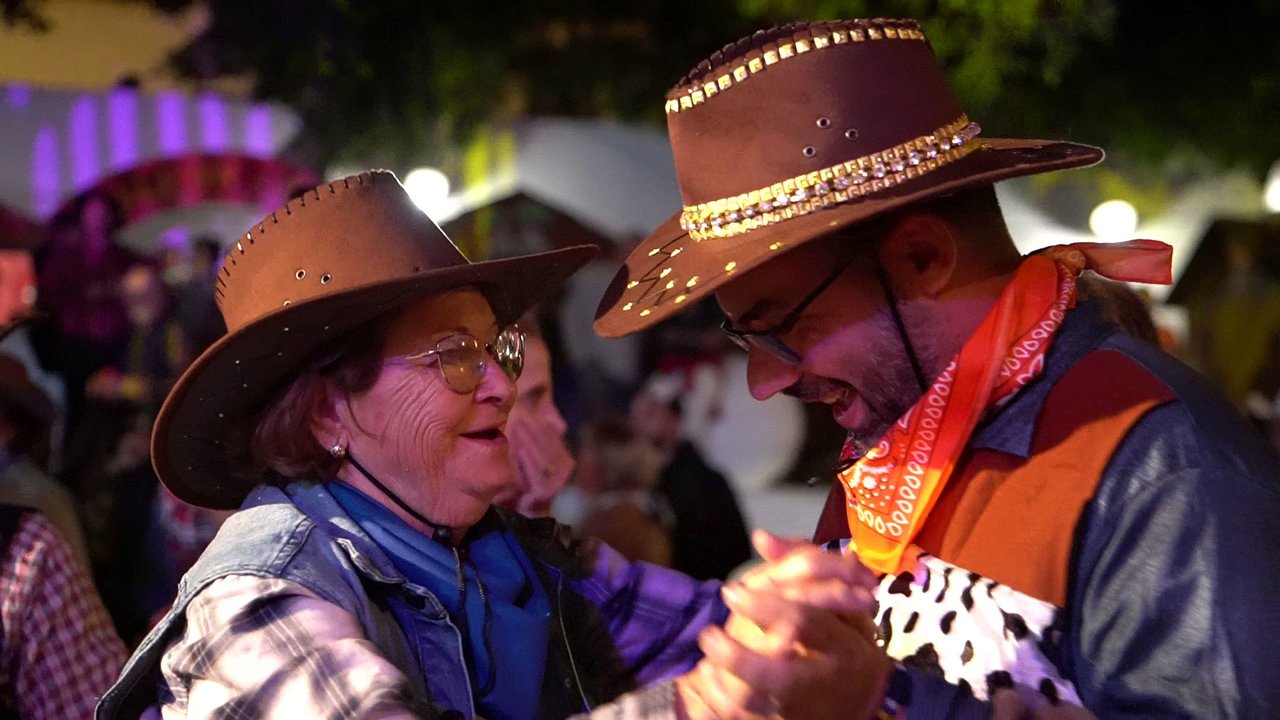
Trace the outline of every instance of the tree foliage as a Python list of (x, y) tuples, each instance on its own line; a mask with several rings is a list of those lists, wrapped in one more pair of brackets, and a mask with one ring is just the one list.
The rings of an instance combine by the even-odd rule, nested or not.
[[(661, 94), (695, 63), (731, 40), (781, 21), (876, 15), (920, 17), (966, 108), (989, 135), (1066, 138), (1105, 146), (1120, 166), (1173, 179), (1202, 169), (1245, 167), (1260, 175), (1280, 154), (1280, 136), (1269, 129), (1280, 117), (1280, 5), (1272, 0), (1240, 0), (1208, 6), (1189, 0), (615, 0), (492, 0), (483, 3), (406, 0), (205, 0), (213, 12), (209, 31), (174, 60), (179, 70), (197, 79), (230, 72), (253, 74), (258, 96), (287, 102), (302, 113), (316, 148), (326, 160), (359, 159), (404, 164), (432, 159), (445, 140), (468, 136), (475, 128), (528, 114), (606, 117), (661, 123)], [(39, 22), (39, 0), (0, 0), (6, 22)], [(195, 0), (139, 0), (172, 12)]]

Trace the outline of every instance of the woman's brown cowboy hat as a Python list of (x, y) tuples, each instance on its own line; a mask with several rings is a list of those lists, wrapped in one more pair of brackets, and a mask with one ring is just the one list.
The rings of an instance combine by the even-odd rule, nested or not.
[(500, 322), (511, 321), (561, 283), (595, 253), (595, 247), (581, 246), (524, 257), (471, 263), (413, 202), (391, 172), (373, 171), (318, 186), (306, 192), (250, 229), (231, 249), (219, 273), (214, 293), (229, 332), (196, 359), (173, 387), (157, 417), (152, 440), (153, 463), (159, 478), (181, 499), (207, 508), (236, 508), (250, 488), (231, 474), (222, 448), (232, 425), (256, 412), (305, 360), (326, 344), (380, 316), (433, 293), (469, 285), (484, 293)]
[(875, 19), (793, 25), (760, 32), (730, 45), (699, 65), (667, 95), (666, 113), (684, 208), (633, 249), (602, 301), (594, 327), (604, 337), (620, 336), (654, 324), (710, 293), (731, 278), (801, 244), (908, 204), (1013, 177), (1093, 164), (1104, 156), (1098, 148), (1066, 142), (984, 138), (961, 109), (927, 40), (916, 21)]

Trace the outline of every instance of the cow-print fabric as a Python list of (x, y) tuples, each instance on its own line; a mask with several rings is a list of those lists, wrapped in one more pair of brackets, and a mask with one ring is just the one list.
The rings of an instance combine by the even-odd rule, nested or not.
[(1057, 607), (931, 556), (922, 553), (914, 571), (884, 576), (877, 591), (876, 620), (879, 626), (879, 642), (889, 656), (915, 671), (944, 676), (949, 683), (966, 688), (982, 701), (1001, 688), (1017, 689), (1022, 696), (1038, 695), (1050, 703), (1081, 704), (1072, 683), (1062, 677), (1050, 658), (1058, 655), (1057, 644), (1061, 634)]

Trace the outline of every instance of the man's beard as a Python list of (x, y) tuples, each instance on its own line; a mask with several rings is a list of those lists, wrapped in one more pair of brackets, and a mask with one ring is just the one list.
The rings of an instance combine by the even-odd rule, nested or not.
[[(859, 386), (851, 391), (858, 393), (869, 410), (867, 419), (856, 428), (845, 428), (856, 458), (881, 439), (891, 426), (919, 401), (923, 394), (904, 343), (887, 307), (874, 316), (874, 326), (870, 339), (856, 357), (847, 358), (847, 363), (864, 369), (855, 375), (860, 378)], [(922, 330), (928, 326), (928, 310), (923, 303), (900, 303), (899, 307), (912, 349), (920, 363), (926, 382), (930, 382), (944, 369), (946, 360), (941, 357), (932, 336)], [(849, 390), (850, 386), (844, 382), (824, 377), (805, 375), (784, 392), (807, 402), (814, 402), (838, 390)]]

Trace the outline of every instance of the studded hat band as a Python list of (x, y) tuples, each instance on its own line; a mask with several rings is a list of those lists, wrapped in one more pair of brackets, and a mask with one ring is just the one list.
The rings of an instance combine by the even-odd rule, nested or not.
[(733, 65), (720, 68), (718, 72), (697, 82), (683, 83), (680, 92), (669, 95), (665, 105), (666, 114), (673, 114), (696, 107), (718, 94), (740, 85), (750, 77), (789, 59), (811, 52), (853, 43), (884, 40), (908, 40), (925, 42), (926, 38), (918, 23), (913, 20), (871, 19), (851, 21), (835, 21), (817, 24), (798, 31), (794, 36), (771, 43)]
[(962, 115), (958, 119), (930, 133), (881, 151), (788, 179), (757, 190), (684, 208), (680, 216), (680, 226), (695, 240), (731, 237), (863, 197), (926, 174), (966, 156), (978, 145), (971, 141), (980, 134), (980, 126)]

